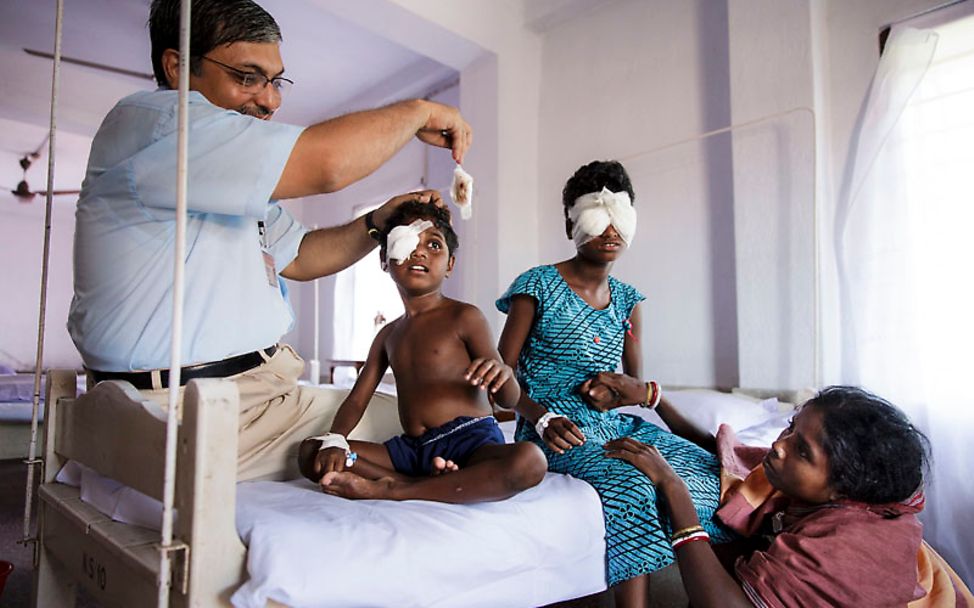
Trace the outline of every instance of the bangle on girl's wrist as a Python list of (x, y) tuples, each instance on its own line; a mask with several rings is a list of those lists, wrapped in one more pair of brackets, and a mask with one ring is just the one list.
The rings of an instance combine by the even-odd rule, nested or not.
[(647, 390), (645, 402), (640, 404), (641, 406), (649, 409), (653, 409), (657, 407), (662, 397), (662, 390), (660, 384), (654, 381), (650, 381), (646, 383), (646, 390)]

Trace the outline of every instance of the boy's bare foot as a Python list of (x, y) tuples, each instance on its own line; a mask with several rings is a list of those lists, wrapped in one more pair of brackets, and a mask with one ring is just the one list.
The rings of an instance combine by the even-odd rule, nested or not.
[(315, 461), (321, 445), (321, 440), (310, 438), (303, 440), (299, 447), (298, 461), (299, 469), (302, 475), (313, 482), (317, 482), (321, 478), (320, 474), (315, 471)]
[(392, 490), (398, 482), (387, 476), (377, 480), (370, 480), (353, 473), (345, 471), (339, 472), (333, 471), (324, 475), (319, 482), (323, 491), (330, 494), (352, 499), (377, 499), (392, 498)]
[(435, 456), (431, 462), (431, 476), (437, 476), (442, 474), (451, 473), (459, 470), (459, 466), (451, 460), (448, 460), (438, 456)]

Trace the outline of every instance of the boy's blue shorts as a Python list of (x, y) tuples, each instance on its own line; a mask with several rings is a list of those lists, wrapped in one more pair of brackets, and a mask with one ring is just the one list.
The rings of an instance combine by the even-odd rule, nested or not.
[(418, 437), (403, 435), (395, 437), (384, 443), (396, 471), (409, 476), (425, 476), (432, 472), (431, 462), (434, 457), (439, 456), (447, 460), (451, 460), (459, 466), (465, 466), (471, 454), (480, 447), (491, 444), (505, 444), (505, 438), (495, 418), (491, 416), (477, 418), (461, 416), (439, 427), (427, 430), (424, 434)]

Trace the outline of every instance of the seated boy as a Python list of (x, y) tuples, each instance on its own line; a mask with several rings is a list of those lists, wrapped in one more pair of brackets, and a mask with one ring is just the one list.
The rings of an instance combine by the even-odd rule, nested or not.
[[(336, 414), (329, 434), (304, 440), (299, 451), (299, 465), (304, 476), (319, 482), (324, 492), (350, 498), (421, 499), (455, 503), (468, 503), (504, 499), (541, 482), (548, 466), (541, 450), (531, 443), (506, 444), (487, 398), (509, 409), (517, 403), (521, 391), (510, 367), (501, 361), (484, 315), (475, 306), (447, 298), (441, 292), (442, 283), (454, 266), (458, 243), (446, 208), (407, 202), (397, 209), (380, 235), (382, 264), (397, 285), (405, 307), (405, 314), (382, 328), (375, 338), (356, 383)], [(382, 444), (344, 439), (360, 420), (375, 389), (389, 365), (396, 376), (400, 420), (405, 433)]]

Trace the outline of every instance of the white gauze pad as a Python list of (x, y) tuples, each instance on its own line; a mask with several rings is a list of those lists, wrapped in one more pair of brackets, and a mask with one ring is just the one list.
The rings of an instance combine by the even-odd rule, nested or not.
[(433, 227), (434, 224), (428, 220), (417, 219), (408, 225), (400, 225), (395, 227), (388, 233), (387, 240), (387, 251), (386, 256), (388, 259), (395, 260), (397, 264), (401, 265), (407, 260), (418, 245), (420, 240), (420, 234), (427, 229)]
[(573, 238), (577, 246), (581, 246), (604, 232), (610, 224), (616, 229), (627, 246), (631, 245), (636, 229), (636, 211), (627, 192), (614, 193), (603, 187), (602, 191), (586, 194), (576, 199), (574, 206), (569, 209), (569, 218), (573, 223)]
[(451, 188), (451, 196), (460, 211), (461, 218), (465, 220), (469, 219), (472, 215), (472, 202), (473, 178), (458, 164), (454, 171), (453, 180)]

